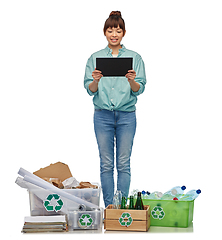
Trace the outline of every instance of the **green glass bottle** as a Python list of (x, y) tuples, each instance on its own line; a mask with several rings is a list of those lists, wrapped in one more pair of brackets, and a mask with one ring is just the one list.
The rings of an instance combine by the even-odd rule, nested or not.
[(119, 208), (123, 209), (126, 209), (126, 199), (123, 195), (121, 203), (121, 207)]
[(137, 198), (135, 206), (136, 211), (137, 210), (143, 210), (144, 208), (141, 196), (141, 192), (138, 192)]
[(134, 209), (134, 197), (132, 196), (130, 196), (129, 208), (127, 209)]

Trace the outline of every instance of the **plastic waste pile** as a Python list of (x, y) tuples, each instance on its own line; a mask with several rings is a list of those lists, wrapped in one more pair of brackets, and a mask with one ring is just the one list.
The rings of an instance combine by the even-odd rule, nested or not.
[[(194, 189), (189, 191), (185, 193), (186, 186), (177, 186), (172, 188), (171, 189), (164, 193), (157, 191), (155, 191), (151, 193), (148, 191), (142, 191), (142, 199), (146, 199), (165, 200), (170, 200), (187, 201), (191, 201), (195, 199), (200, 195), (201, 191), (200, 189)], [(140, 190), (136, 189), (132, 191), (131, 195), (133, 195), (135, 199), (137, 195), (137, 194), (139, 191)]]

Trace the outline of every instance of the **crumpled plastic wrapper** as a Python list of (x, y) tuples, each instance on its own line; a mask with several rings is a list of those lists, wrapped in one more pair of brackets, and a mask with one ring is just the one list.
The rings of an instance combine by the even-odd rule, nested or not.
[(71, 178), (68, 178), (62, 182), (63, 185), (65, 189), (67, 189), (76, 188), (79, 184), (79, 182), (73, 177), (69, 177)]

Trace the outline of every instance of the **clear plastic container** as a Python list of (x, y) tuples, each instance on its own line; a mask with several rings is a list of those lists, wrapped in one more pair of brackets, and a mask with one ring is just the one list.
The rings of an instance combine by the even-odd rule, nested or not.
[[(62, 197), (47, 190), (36, 190), (32, 192), (29, 192), (30, 210), (30, 215), (33, 216), (61, 215), (66, 214), (70, 211), (79, 210), (80, 205), (72, 201)], [(79, 189), (65, 189), (61, 190), (69, 193), (79, 198), (96, 205), (99, 206), (100, 202), (100, 197), (101, 189), (99, 185), (100, 184), (95, 184), (99, 187), (96, 189), (91, 188)]]
[(92, 211), (69, 211), (68, 216), (68, 225), (69, 231), (80, 230), (98, 230), (102, 231), (103, 219), (103, 209), (101, 208), (99, 208)]

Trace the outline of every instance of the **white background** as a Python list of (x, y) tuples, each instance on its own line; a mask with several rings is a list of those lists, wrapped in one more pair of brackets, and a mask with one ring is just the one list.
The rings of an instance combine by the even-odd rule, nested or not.
[[(29, 216), (29, 203), (27, 191), (14, 184), (20, 166), (31, 172), (59, 161), (68, 164), (74, 177), (81, 181), (99, 182), (99, 156), (93, 128), (93, 103), (83, 86), (83, 81), (86, 62), (92, 53), (106, 47), (107, 43), (102, 31), (104, 23), (112, 10), (120, 10), (126, 23), (126, 34), (122, 42), (126, 47), (140, 53), (145, 63), (147, 79), (146, 91), (138, 97), (137, 110), (138, 124), (131, 161), (132, 173), (131, 190), (135, 188), (152, 191), (158, 190), (163, 192), (174, 186), (186, 184), (188, 190), (200, 188), (203, 193), (195, 200), (193, 233), (151, 233), (146, 237), (153, 239), (168, 237), (172, 239), (194, 238), (204, 236), (209, 237), (219, 231), (219, 222), (221, 222), (221, 186), (222, 106), (222, 72), (222, 36), (221, 32), (222, 14), (221, 1), (208, 0), (168, 1), (82, 1), (40, 1), (9, 1), (0, 2), (0, 126), (1, 192), (1, 230), (15, 239), (31, 238), (72, 238), (76, 235), (25, 235), (21, 234), (24, 216)], [(111, 234), (103, 234), (96, 237), (116, 237)], [(101, 207), (103, 202), (101, 197)]]

